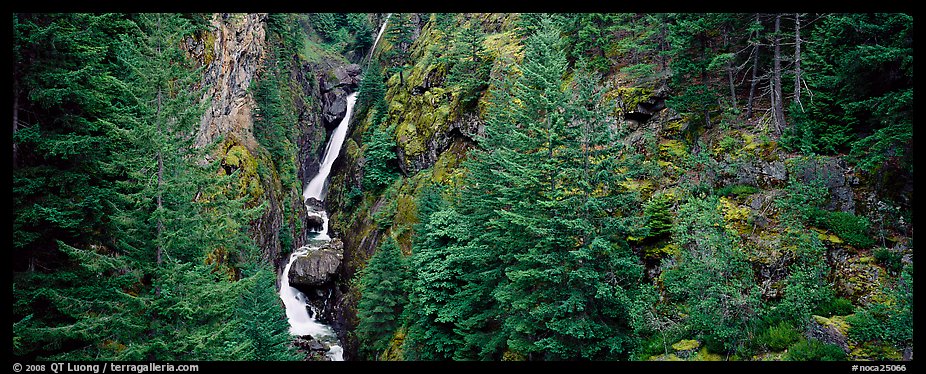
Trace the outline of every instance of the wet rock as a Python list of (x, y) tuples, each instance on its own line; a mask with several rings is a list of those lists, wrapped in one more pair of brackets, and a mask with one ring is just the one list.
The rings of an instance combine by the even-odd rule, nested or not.
[(309, 212), (317, 213), (325, 210), (324, 202), (314, 197), (310, 197), (303, 202)]
[(338, 88), (323, 94), (323, 110), (322, 117), (325, 127), (330, 130), (334, 129), (346, 115), (347, 105), (347, 100), (348, 92), (341, 88)]
[(324, 223), (324, 218), (319, 215), (310, 213), (306, 215), (305, 222), (305, 226), (307, 230), (314, 231), (319, 231), (323, 229)]
[(344, 66), (339, 66), (320, 75), (319, 80), (319, 87), (324, 94), (335, 89), (344, 87), (348, 88), (348, 91), (355, 91), (359, 84), (362, 68), (357, 63)]
[(334, 238), (329, 244), (318, 249), (307, 253), (306, 255), (297, 257), (293, 262), (288, 275), (289, 279), (291, 285), (303, 291), (328, 284), (334, 281), (342, 262), (343, 256), (343, 243), (339, 240)]

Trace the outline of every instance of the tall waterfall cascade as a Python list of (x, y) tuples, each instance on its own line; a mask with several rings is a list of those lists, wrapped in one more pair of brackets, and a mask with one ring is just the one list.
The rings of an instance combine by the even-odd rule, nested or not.
[[(317, 250), (325, 243), (331, 240), (328, 234), (328, 219), (326, 211), (319, 211), (323, 221), (323, 226), (310, 243), (295, 250), (291, 255), (281, 277), (280, 288), (280, 297), (283, 301), (290, 326), (290, 334), (302, 336), (309, 335), (321, 342), (327, 343), (330, 348), (326, 355), (331, 361), (343, 361), (343, 350), (335, 332), (332, 328), (318, 321), (314, 318), (318, 313), (317, 309), (308, 302), (306, 296), (299, 290), (290, 286), (289, 277), (289, 271), (294, 261), (310, 251)], [(338, 157), (347, 133), (348, 126), (356, 99), (356, 92), (347, 96), (347, 106), (345, 116), (332, 133), (326, 148), (318, 173), (308, 184), (303, 193), (304, 202), (312, 197), (322, 202), (325, 196), (328, 178), (333, 164)]]

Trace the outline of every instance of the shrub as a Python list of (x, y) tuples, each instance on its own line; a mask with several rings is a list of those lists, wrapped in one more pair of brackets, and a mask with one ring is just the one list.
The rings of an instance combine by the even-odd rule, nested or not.
[(847, 212), (831, 212), (820, 209), (816, 209), (811, 215), (811, 218), (817, 226), (821, 226), (832, 231), (849, 244), (859, 248), (867, 248), (874, 245), (874, 240), (869, 236), (870, 224), (867, 218), (863, 217), (859, 217)]
[(728, 196), (735, 195), (739, 197), (750, 195), (758, 192), (760, 190), (756, 187), (745, 185), (733, 185), (729, 186), (725, 186), (714, 191), (719, 196)]
[(774, 326), (770, 326), (760, 337), (760, 343), (775, 351), (781, 351), (793, 344), (799, 341), (801, 336), (799, 332), (794, 329), (791, 325), (783, 321)]
[(893, 272), (897, 272), (901, 270), (902, 266), (901, 260), (903, 255), (899, 252), (893, 251), (887, 248), (878, 248), (873, 251), (874, 258), (880, 263), (887, 269)]
[(843, 298), (834, 298), (827, 303), (820, 305), (814, 312), (814, 314), (825, 316), (843, 316), (851, 314), (855, 311), (855, 307), (850, 300)]
[(803, 340), (791, 346), (788, 351), (787, 359), (793, 361), (842, 361), (846, 359), (846, 354), (839, 346), (832, 344), (826, 343), (813, 339)]

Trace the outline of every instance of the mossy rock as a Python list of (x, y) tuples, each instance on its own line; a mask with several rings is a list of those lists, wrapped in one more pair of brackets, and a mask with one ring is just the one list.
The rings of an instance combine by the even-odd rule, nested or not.
[(855, 360), (897, 361), (901, 361), (903, 357), (902, 351), (893, 346), (888, 343), (870, 342), (865, 342), (851, 348), (848, 359)]
[(848, 336), (848, 331), (850, 327), (846, 320), (847, 316), (835, 316), (828, 318), (821, 316), (817, 315), (813, 315), (814, 320), (819, 324), (826, 327), (831, 327), (836, 329), (840, 333), (845, 336)]
[(779, 352), (767, 352), (755, 355), (752, 358), (753, 361), (783, 361), (787, 354), (787, 350)]
[(238, 170), (237, 196), (250, 196), (249, 204), (256, 204), (264, 194), (264, 190), (260, 182), (260, 178), (258, 174), (258, 161), (245, 147), (239, 144), (231, 143), (235, 145), (230, 146), (224, 157), (223, 164), (226, 167)]
[(725, 197), (720, 197), (718, 209), (719, 208), (725, 220), (727, 228), (740, 233), (744, 233), (751, 227), (747, 221), (751, 212), (751, 208), (737, 205), (735, 202)]
[(864, 299), (868, 301), (875, 301), (883, 299), (886, 297), (883, 291), (883, 286), (889, 283), (889, 278), (886, 271), (876, 263), (872, 263), (872, 258), (866, 259), (863, 257), (853, 257), (847, 260), (842, 265), (837, 267), (836, 284), (835, 289), (839, 295), (843, 295), (855, 303), (858, 303), (860, 299)]
[[(668, 256), (673, 256), (679, 254), (680, 247), (675, 243), (670, 242), (664, 244), (658, 243), (655, 245), (644, 248), (643, 252), (645, 257), (654, 259), (659, 258), (664, 258)], [(635, 239), (639, 240), (639, 238), (627, 237), (628, 241)]]
[(677, 161), (686, 158), (688, 155), (686, 147), (684, 143), (678, 140), (663, 140), (659, 142), (659, 152), (661, 160)]
[(672, 343), (672, 347), (676, 352), (687, 351), (691, 351), (700, 347), (700, 342), (696, 340), (682, 340), (673, 344)]
[(404, 351), (403, 347), (406, 334), (405, 328), (401, 328), (396, 331), (391, 339), (387, 348), (379, 357), (380, 361), (404, 361)]
[(635, 87), (621, 87), (614, 90), (614, 95), (621, 100), (624, 110), (624, 115), (628, 112), (636, 111), (637, 106), (641, 103), (650, 99), (655, 91), (651, 88)]
[(203, 52), (203, 65), (208, 66), (214, 61), (215, 57), (215, 53), (214, 49), (216, 40), (216, 34), (205, 29), (203, 32), (202, 38), (204, 47)]
[(696, 353), (692, 356), (690, 358), (691, 361), (724, 361), (723, 357), (719, 354), (710, 352), (706, 347), (702, 348)]
[(503, 353), (501, 360), (502, 361), (526, 361), (527, 357), (524, 355), (518, 352), (513, 351), (509, 349), (506, 349)]
[(681, 133), (682, 127), (685, 122), (679, 119), (675, 119), (677, 120), (666, 121), (660, 130), (659, 136), (671, 139), (677, 138)]
[(630, 179), (618, 182), (618, 185), (624, 189), (629, 192), (634, 192), (639, 193), (642, 199), (647, 199), (655, 190), (656, 186), (655, 182), (648, 180), (639, 180)]
[(654, 355), (649, 357), (647, 361), (684, 361), (684, 360), (673, 353), (669, 353), (671, 354)]

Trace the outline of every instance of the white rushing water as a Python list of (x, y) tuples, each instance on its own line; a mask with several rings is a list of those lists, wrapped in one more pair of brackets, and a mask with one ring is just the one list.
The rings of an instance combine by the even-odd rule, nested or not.
[(373, 44), (368, 57), (368, 62), (372, 57), (372, 56), (375, 51), (376, 46), (386, 28), (388, 21), (388, 20), (391, 15), (391, 13), (387, 13), (382, 25)]
[(348, 124), (356, 98), (356, 92), (347, 96), (347, 107), (345, 116), (332, 133), (320, 166), (318, 174), (309, 182), (303, 193), (304, 201), (311, 197), (324, 201), (324, 195), (327, 180), (333, 164), (337, 158), (346, 136)]
[[(281, 276), (280, 297), (283, 301), (290, 326), (290, 333), (299, 336), (309, 335), (321, 342), (328, 343), (330, 348), (326, 356), (333, 361), (343, 361), (343, 350), (338, 341), (337, 336), (332, 328), (315, 320), (314, 316), (317, 312), (312, 306), (308, 304), (306, 296), (297, 289), (290, 286), (288, 274), (294, 260), (310, 251), (320, 249), (320, 243), (332, 240), (328, 234), (328, 217), (325, 211), (318, 212), (323, 219), (323, 227), (313, 239), (313, 244), (301, 247), (292, 254)], [(328, 177), (334, 162), (337, 158), (346, 137), (348, 125), (356, 98), (356, 92), (347, 96), (347, 107), (345, 116), (332, 133), (330, 138), (317, 175), (310, 182), (304, 191), (303, 195), (304, 201), (311, 197), (319, 200), (323, 200)], [(308, 308), (312, 308), (313, 313), (310, 315)]]

